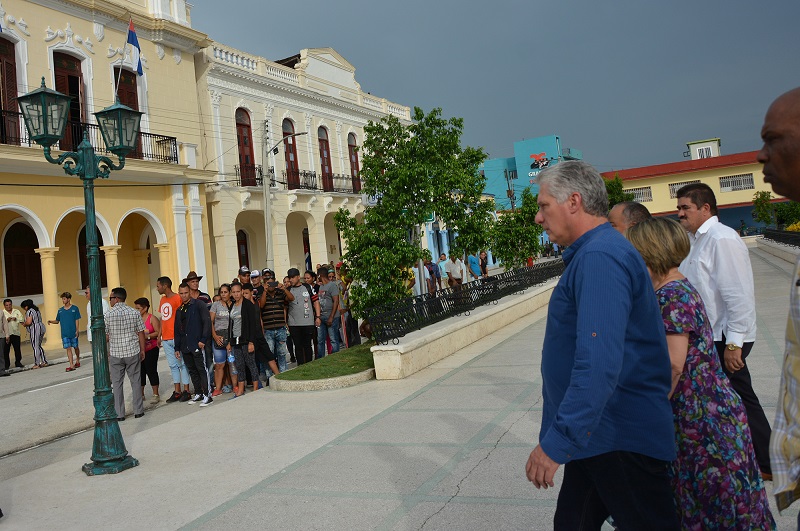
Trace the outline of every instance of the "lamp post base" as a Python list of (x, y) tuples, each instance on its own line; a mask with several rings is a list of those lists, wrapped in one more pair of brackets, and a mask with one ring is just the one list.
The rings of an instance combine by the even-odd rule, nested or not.
[(82, 466), (82, 470), (89, 476), (111, 474), (115, 474), (139, 465), (139, 461), (132, 456), (126, 455), (123, 458), (111, 461), (103, 462), (95, 462), (87, 463)]

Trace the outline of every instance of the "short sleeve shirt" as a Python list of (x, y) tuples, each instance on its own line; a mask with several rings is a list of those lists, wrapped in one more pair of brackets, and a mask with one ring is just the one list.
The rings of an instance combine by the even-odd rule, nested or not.
[(334, 297), (338, 297), (340, 293), (339, 286), (334, 282), (329, 282), (321, 286), (318, 294), (320, 305), (320, 310), (323, 318), (327, 319), (333, 309)]
[[(313, 304), (313, 299), (305, 285), (301, 284), (300, 286), (293, 286), (290, 290), (295, 300), (288, 302), (288, 326), (303, 326), (314, 325), (315, 318)], [(316, 294), (312, 297), (316, 298)]]
[(133, 308), (121, 302), (111, 308), (108, 313), (105, 320), (107, 333), (109, 338), (109, 355), (118, 358), (125, 358), (134, 356), (140, 354), (140, 348), (138, 332), (145, 332), (145, 327), (143, 321), (139, 312)]
[(159, 308), (162, 320), (162, 328), (161, 335), (163, 340), (174, 340), (174, 328), (176, 311), (182, 304), (180, 296), (178, 294), (174, 294), (170, 297), (162, 296)]
[(77, 321), (81, 319), (81, 314), (77, 306), (71, 305), (69, 309), (62, 307), (58, 309), (56, 320), (60, 323), (61, 331), (61, 338), (72, 338), (76, 336), (77, 328)]
[(214, 301), (209, 311), (214, 314), (214, 331), (227, 330), (229, 327), (229, 317), (230, 313), (229, 310), (223, 302), (219, 301)]

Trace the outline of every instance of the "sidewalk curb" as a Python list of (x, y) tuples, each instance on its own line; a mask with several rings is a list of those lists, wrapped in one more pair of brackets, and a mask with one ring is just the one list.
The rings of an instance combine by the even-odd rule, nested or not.
[(313, 380), (283, 380), (275, 378), (270, 380), (270, 389), (276, 391), (313, 391), (339, 389), (349, 387), (371, 380), (375, 379), (375, 369), (373, 368), (357, 373), (338, 377)]

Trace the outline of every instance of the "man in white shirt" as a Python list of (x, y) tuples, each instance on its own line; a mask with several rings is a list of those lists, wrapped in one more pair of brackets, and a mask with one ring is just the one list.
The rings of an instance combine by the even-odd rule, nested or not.
[(462, 285), (463, 281), (463, 277), (464, 263), (454, 254), (452, 254), (450, 259), (445, 266), (445, 271), (448, 277), (448, 286), (455, 288)]
[(756, 338), (756, 318), (752, 269), (747, 248), (737, 231), (719, 222), (715, 196), (710, 187), (703, 183), (693, 183), (680, 188), (677, 193), (679, 222), (688, 232), (692, 244), (690, 253), (682, 263), (679, 269), (695, 287), (702, 297), (713, 331), (716, 349), (724, 371), (745, 405), (757, 460), (764, 479), (772, 480), (769, 454), (770, 426), (753, 388), (746, 360)]
[[(91, 317), (92, 316), (90, 294), (90, 287), (87, 285), (85, 288), (84, 293), (87, 299), (87, 306), (86, 315), (88, 316), (87, 331), (87, 339), (90, 343), (92, 342)], [(101, 298), (103, 315), (105, 316), (110, 309), (110, 305), (106, 299)]]

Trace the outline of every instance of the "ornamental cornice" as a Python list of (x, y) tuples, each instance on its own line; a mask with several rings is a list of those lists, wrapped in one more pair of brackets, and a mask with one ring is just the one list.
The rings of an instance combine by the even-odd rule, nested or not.
[[(380, 120), (386, 114), (350, 106), (341, 102), (335, 102), (322, 98), (316, 98), (303, 92), (291, 90), (279, 85), (271, 86), (281, 91), (293, 93), (301, 98), (295, 98), (281, 95), (240, 84), (212, 77), (207, 77), (207, 86), (230, 92), (235, 92), (237, 96), (248, 96), (299, 109), (313, 111), (316, 115), (325, 116), (334, 120), (338, 119), (364, 125), (370, 120)], [(303, 100), (323, 101), (326, 105)], [(331, 107), (338, 107), (342, 109), (340, 110)]]
[[(207, 35), (190, 27), (168, 20), (155, 18), (147, 12), (133, 11), (122, 5), (102, 0), (27, 0), (30, 2), (52, 10), (78, 18), (93, 24), (99, 24), (104, 28), (111, 28), (123, 34), (127, 33), (128, 20), (132, 17), (139, 38), (168, 46), (192, 54), (196, 53), (209, 45), (210, 41)], [(93, 26), (96, 31), (98, 26)]]
[[(216, 62), (211, 64), (206, 75), (209, 84), (212, 79), (220, 83), (232, 83), (222, 78), (228, 77), (243, 81), (252, 87), (243, 88), (243, 93), (254, 94), (272, 94), (256, 87), (265, 87), (300, 96), (309, 100), (324, 102), (329, 105), (338, 107), (367, 116), (365, 120), (379, 119), (387, 115), (387, 113), (342, 100), (332, 99), (312, 90), (295, 85), (287, 84), (279, 80), (270, 78)], [(409, 122), (404, 118), (396, 116), (403, 122)], [(233, 85), (237, 87), (245, 87), (245, 85)], [(392, 103), (393, 105), (404, 106)]]

